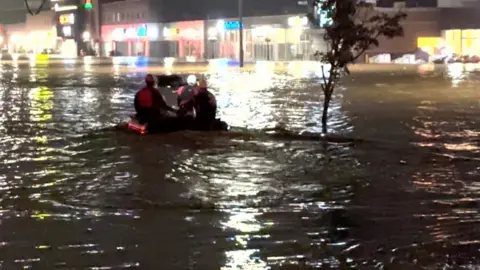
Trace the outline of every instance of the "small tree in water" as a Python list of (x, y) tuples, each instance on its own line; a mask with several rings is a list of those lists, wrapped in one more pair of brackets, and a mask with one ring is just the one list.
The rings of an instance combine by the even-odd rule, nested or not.
[[(320, 12), (322, 18), (315, 18), (311, 15), (309, 19), (325, 29), (324, 39), (327, 49), (325, 52), (316, 52), (315, 57), (322, 62), (322, 70), (323, 84), (321, 85), (324, 96), (322, 119), (322, 132), (327, 134), (327, 127), (328, 111), (332, 95), (339, 80), (345, 74), (349, 74), (348, 64), (353, 63), (368, 50), (379, 45), (379, 38), (384, 37), (389, 39), (403, 35), (403, 28), (400, 22), (406, 18), (406, 13), (398, 11), (394, 14), (390, 14), (379, 12), (370, 4), (357, 0), (314, 0), (314, 5)], [(323, 67), (325, 63), (329, 67)]]

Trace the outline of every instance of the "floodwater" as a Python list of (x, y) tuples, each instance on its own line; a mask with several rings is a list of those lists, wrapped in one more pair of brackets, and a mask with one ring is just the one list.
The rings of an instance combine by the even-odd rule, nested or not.
[(0, 69), (1, 96), (0, 101), (0, 268), (9, 269), (249, 269), (375, 268), (402, 269), (478, 269), (480, 265), (480, 176), (479, 134), (480, 124), (480, 71), (477, 66), (413, 67), (359, 68), (338, 90), (332, 105), (330, 131), (348, 140), (344, 143), (326, 143), (302, 137), (272, 137), (258, 130), (280, 126), (296, 133), (317, 132), (320, 115), (319, 80), (300, 65), (283, 73), (275, 73), (264, 67), (243, 73), (220, 69), (206, 74), (219, 102), (219, 116), (237, 130), (228, 134), (211, 134), (188, 132), (154, 136), (143, 136), (108, 129), (132, 113), (133, 94), (141, 85), (145, 70), (69, 62), (64, 64), (1, 64)]

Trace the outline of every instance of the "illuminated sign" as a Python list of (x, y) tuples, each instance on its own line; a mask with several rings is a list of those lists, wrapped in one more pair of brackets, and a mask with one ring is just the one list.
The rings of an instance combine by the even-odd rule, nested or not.
[(183, 29), (180, 31), (180, 35), (185, 38), (192, 39), (199, 38), (201, 33), (200, 32), (199, 30), (192, 28), (186, 28), (188, 29)]
[(146, 25), (142, 25), (136, 28), (131, 27), (129, 28), (117, 28), (112, 31), (112, 39), (115, 40), (131, 39), (138, 38), (143, 38), (147, 36), (147, 29)]
[(236, 30), (240, 29), (241, 24), (240, 23), (239, 21), (227, 21), (229, 22), (224, 22), (224, 29), (227, 30)]
[(308, 24), (308, 18), (306, 17), (302, 17), (296, 16), (294, 17), (289, 17), (288, 20), (288, 25), (291, 27), (297, 27), (301, 28), (302, 27), (306, 27)]
[(70, 14), (62, 14), (60, 15), (58, 20), (61, 25), (75, 24), (75, 15), (72, 13), (68, 13)]
[(137, 33), (137, 37), (146, 37), (147, 35), (147, 29), (146, 25), (141, 25), (143, 26), (138, 27), (136, 33)]
[(72, 30), (71, 26), (64, 26), (62, 29), (62, 30), (64, 37), (72, 37)]
[(163, 32), (163, 36), (166, 37), (170, 37), (177, 36), (179, 33), (180, 32), (179, 29), (175, 28), (170, 28), (164, 27)]

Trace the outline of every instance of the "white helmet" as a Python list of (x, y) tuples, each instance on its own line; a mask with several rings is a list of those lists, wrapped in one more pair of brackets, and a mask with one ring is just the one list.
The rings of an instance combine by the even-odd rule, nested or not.
[(197, 77), (194, 75), (189, 75), (187, 78), (187, 83), (190, 85), (195, 85), (197, 81)]

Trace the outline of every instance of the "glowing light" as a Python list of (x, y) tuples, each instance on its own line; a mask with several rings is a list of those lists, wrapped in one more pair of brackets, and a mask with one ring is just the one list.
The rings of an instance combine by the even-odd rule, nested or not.
[(112, 31), (112, 39), (117, 41), (125, 39), (129, 39), (142, 38), (147, 36), (147, 29), (146, 25), (142, 25), (137, 28), (132, 27), (128, 28), (117, 28)]
[(71, 37), (72, 35), (72, 27), (70, 26), (64, 26), (62, 29), (62, 31), (65, 37)]
[(223, 31), (224, 29), (224, 24), (225, 24), (224, 20), (219, 20), (217, 23), (216, 27), (218, 31)]
[(271, 33), (273, 31), (273, 27), (271, 26), (265, 25), (267, 26), (262, 26), (256, 27), (252, 29), (252, 35), (256, 36), (257, 37), (264, 37)]
[(75, 23), (75, 15), (72, 13), (68, 13), (70, 14), (63, 14), (59, 16), (59, 23), (63, 25), (70, 24), (70, 25)]
[(167, 38), (170, 38), (176, 36), (180, 33), (180, 30), (176, 28), (170, 28), (164, 27), (163, 30), (163, 36)]
[(113, 30), (111, 36), (112, 36), (112, 40), (117, 41), (122, 40), (124, 35), (123, 34), (123, 29), (118, 28)]
[(186, 56), (186, 61), (189, 62), (196, 62), (196, 57), (194, 56)]
[(241, 25), (239, 21), (231, 21), (227, 22), (224, 22), (223, 28), (227, 30), (236, 30), (240, 29)]
[(158, 27), (154, 26), (154, 24), (151, 28), (150, 25), (149, 25), (146, 30), (146, 36), (152, 39), (157, 39), (159, 36), (159, 31)]
[(454, 64), (448, 65), (447, 70), (447, 72), (452, 81), (452, 87), (458, 87), (459, 84), (464, 80), (465, 74), (463, 68), (465, 67), (460, 63), (456, 63)]
[(10, 37), (10, 41), (15, 44), (16, 44), (20, 43), (23, 38), (22, 35), (18, 34), (12, 34)]
[(93, 5), (92, 0), (84, 0), (84, 9), (88, 10), (93, 9)]
[[(91, 67), (92, 62), (93, 64), (93, 57), (91, 56), (85, 56), (84, 58), (83, 56), (83, 60), (85, 68), (86, 69), (90, 69)], [(87, 70), (90, 71), (92, 70)]]
[(74, 10), (78, 9), (78, 7), (74, 5), (70, 5), (68, 6), (55, 6), (55, 11), (58, 12), (65, 11)]
[(294, 27), (301, 28), (308, 26), (308, 18), (304, 16), (303, 17), (297, 16), (293, 17), (289, 17), (287, 21), (287, 22), (290, 27)]
[(139, 37), (146, 37), (147, 35), (147, 29), (146, 25), (142, 25), (136, 29), (136, 36)]
[(82, 34), (83, 40), (85, 40), (86, 41), (90, 39), (90, 33), (87, 31), (86, 31)]
[(164, 58), (164, 66), (167, 67), (173, 67), (173, 65), (176, 59), (172, 57), (168, 57)]
[(181, 36), (188, 38), (192, 38), (191, 39), (198, 37), (200, 34), (200, 32), (198, 30), (191, 28), (190, 28), (186, 29), (187, 30), (181, 32)]
[(216, 28), (212, 27), (210, 29), (209, 27), (207, 34), (208, 32), (208, 39), (211, 40), (215, 40), (217, 39), (218, 31)]

